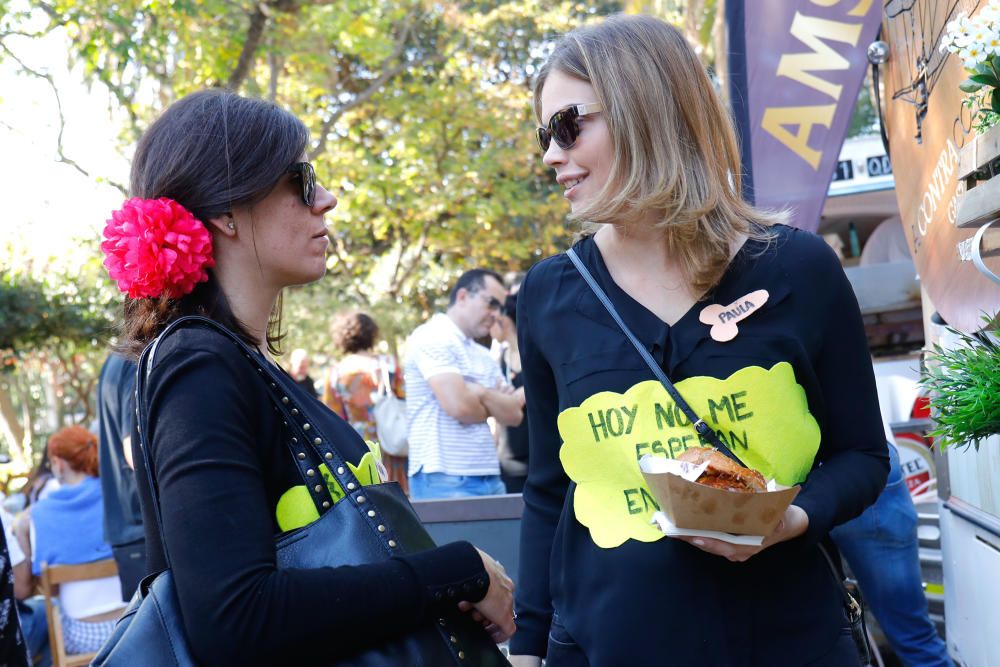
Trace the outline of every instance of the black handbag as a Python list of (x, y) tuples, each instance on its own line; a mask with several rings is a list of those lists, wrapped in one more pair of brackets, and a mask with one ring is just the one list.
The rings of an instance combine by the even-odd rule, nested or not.
[[(288, 447), (321, 517), (309, 525), (276, 537), (277, 567), (303, 569), (374, 563), (396, 555), (426, 550), (436, 547), (397, 483), (363, 486), (311, 416), (326, 408), (317, 403), (293, 404), (286, 388), (292, 380), (264, 362), (237, 336), (214, 321), (201, 317), (184, 317), (171, 324), (143, 353), (138, 365), (137, 400), (138, 443), (142, 453), (168, 569), (145, 578), (112, 635), (91, 664), (100, 667), (194, 667), (197, 663), (187, 642), (165, 542), (162, 538), (162, 522), (152, 462), (143, 438), (147, 432), (145, 391), (146, 377), (158, 342), (179, 326), (207, 326), (227, 336), (256, 367), (282, 419), (287, 423)], [(347, 657), (331, 658), (330, 667), (442, 667), (449, 665), (510, 666), (483, 628), (468, 615), (456, 609), (437, 618), (429, 618), (396, 637)], [(314, 471), (324, 462), (347, 494), (334, 504), (325, 484), (316, 484)]]
[[(606, 294), (572, 248), (566, 251), (568, 256), (584, 280), (641, 356), (654, 375), (659, 380), (675, 403), (689, 420), (699, 435), (709, 442), (718, 450), (741, 465), (742, 461), (736, 456), (703, 419), (699, 417), (679, 393), (664, 372), (624, 322)], [(851, 626), (852, 634), (864, 667), (871, 665), (871, 654), (861, 597), (856, 590), (853, 596), (848, 587), (848, 583), (823, 544), (818, 544), (820, 549), (837, 583), (844, 602), (846, 616)]]

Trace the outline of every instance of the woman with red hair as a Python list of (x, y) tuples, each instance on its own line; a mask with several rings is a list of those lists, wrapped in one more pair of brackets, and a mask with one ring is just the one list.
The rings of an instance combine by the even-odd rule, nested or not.
[[(32, 573), (38, 577), (43, 566), (86, 563), (112, 557), (110, 546), (103, 540), (103, 498), (98, 476), (98, 442), (96, 436), (81, 426), (69, 426), (58, 431), (50, 437), (47, 448), (53, 474), (60, 481), (60, 487), (33, 505), (30, 511), (29, 543), (25, 551), (32, 561)], [(123, 608), (117, 576), (103, 579), (65, 583), (60, 586), (58, 602), (67, 654), (95, 652), (110, 635)]]

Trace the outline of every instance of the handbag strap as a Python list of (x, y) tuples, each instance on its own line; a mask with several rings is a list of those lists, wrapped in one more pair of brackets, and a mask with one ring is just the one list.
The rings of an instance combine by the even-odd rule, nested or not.
[(160, 541), (161, 548), (168, 568), (171, 566), (163, 531), (163, 523), (161, 514), (158, 490), (153, 474), (152, 457), (148, 452), (145, 440), (147, 430), (146, 417), (145, 386), (156, 350), (160, 341), (159, 335), (143, 350), (136, 368), (136, 380), (135, 399), (137, 442), (144, 465), (145, 474), (152, 500), (153, 512)]
[(818, 545), (822, 554), (839, 585), (840, 591), (849, 615), (849, 619), (852, 623), (856, 622), (863, 613), (861, 605), (847, 589), (844, 578), (841, 575), (828, 551), (822, 543)]
[[(575, 267), (590, 288), (626, 336), (681, 410), (693, 424), (698, 434), (710, 442), (724, 454), (742, 464), (740, 460), (704, 421), (693, 410), (678, 392), (669, 379), (647, 350), (631, 331), (617, 312), (613, 304), (574, 250), (570, 248), (566, 252)], [(822, 543), (819, 547), (837, 582), (851, 621), (855, 622), (862, 613), (861, 605), (849, 592), (832, 559)]]
[(290, 434), (286, 443), (317, 511), (321, 515), (335, 504), (318, 466), (319, 462), (325, 464), (346, 494), (339, 502), (349, 502), (391, 554), (398, 550), (398, 544), (390, 527), (378, 508), (364, 495), (363, 486), (332, 442), (309, 415), (323, 406), (318, 402), (293, 403), (285, 386), (291, 381), (270, 364), (262, 360), (253, 361), (260, 356), (234, 333), (215, 321), (201, 316), (186, 316), (173, 322), (144, 350), (139, 363), (136, 404), (140, 447), (144, 461), (165, 558), (170, 566), (163, 535), (163, 528), (159, 499), (151, 457), (145, 445), (146, 421), (145, 383), (151, 370), (151, 362), (157, 346), (169, 333), (182, 326), (198, 325), (213, 329), (229, 338), (249, 361), (253, 363), (268, 389), (268, 394), (275, 409)]
[(742, 464), (742, 462), (717, 435), (713, 429), (701, 418), (695, 412), (680, 394), (649, 352), (627, 326), (604, 291), (576, 253), (571, 247), (565, 252), (587, 284), (643, 359), (654, 375), (664, 387), (673, 400), (692, 424), (699, 436), (709, 442), (717, 449), (727, 456)]
[(393, 395), (392, 381), (389, 366), (386, 360), (379, 356), (377, 360), (377, 365), (379, 377), (379, 381), (378, 392), (380, 396), (386, 396)]

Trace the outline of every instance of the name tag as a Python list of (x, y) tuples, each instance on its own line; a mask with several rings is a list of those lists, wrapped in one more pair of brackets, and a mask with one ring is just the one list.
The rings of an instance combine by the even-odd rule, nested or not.
[(713, 339), (719, 342), (724, 342), (734, 339), (738, 333), (738, 323), (756, 311), (767, 302), (769, 295), (766, 290), (756, 290), (726, 306), (715, 304), (704, 307), (699, 316), (699, 320), (703, 323), (711, 326), (710, 334)]

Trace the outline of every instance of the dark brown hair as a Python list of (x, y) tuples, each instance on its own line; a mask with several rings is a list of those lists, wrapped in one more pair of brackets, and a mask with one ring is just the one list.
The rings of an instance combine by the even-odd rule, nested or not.
[(347, 353), (354, 353), (372, 349), (378, 337), (379, 329), (374, 320), (366, 313), (359, 311), (350, 311), (340, 314), (335, 318), (331, 328), (331, 337), (335, 346)]
[(73, 470), (94, 477), (98, 477), (98, 441), (96, 436), (82, 426), (74, 425), (59, 430), (50, 437), (47, 446), (48, 457), (58, 457), (66, 461)]
[(449, 306), (454, 305), (456, 303), (459, 290), (464, 289), (471, 294), (474, 294), (485, 288), (485, 281), (486, 277), (491, 277), (497, 281), (500, 285), (504, 285), (503, 279), (497, 272), (487, 269), (478, 268), (466, 271), (461, 275), (452, 288), (449, 299)]
[[(252, 206), (266, 197), (280, 181), (289, 165), (299, 160), (308, 143), (308, 131), (298, 118), (269, 101), (243, 97), (221, 89), (210, 89), (191, 94), (172, 104), (147, 130), (139, 141), (132, 163), (130, 190), (131, 196), (149, 199), (167, 197), (178, 202), (204, 223), (242, 206)], [(171, 322), (183, 316), (196, 314), (211, 318), (232, 330), (252, 346), (258, 343), (233, 313), (212, 269), (208, 269), (208, 281), (198, 284), (191, 293), (177, 300), (163, 296), (155, 298), (125, 299), (123, 324), (118, 350), (133, 358)], [(279, 353), (282, 300), (280, 294), (266, 332), (267, 347), (274, 353)]]

